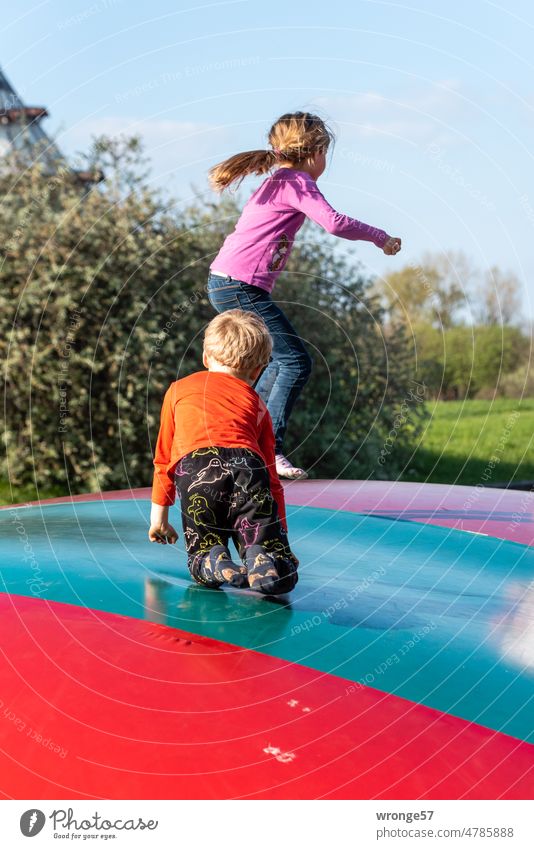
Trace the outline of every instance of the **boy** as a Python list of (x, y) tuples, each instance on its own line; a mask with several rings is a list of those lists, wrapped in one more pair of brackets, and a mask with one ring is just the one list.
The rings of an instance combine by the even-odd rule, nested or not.
[[(197, 372), (171, 384), (164, 399), (154, 461), (150, 542), (175, 543), (179, 536), (168, 520), (168, 511), (175, 499), (175, 487), (181, 502), (182, 520), (190, 573), (196, 582), (215, 588), (225, 583), (235, 587), (247, 587), (265, 594), (287, 593), (296, 586), (298, 561), (288, 546), (284, 495), (275, 467), (275, 445), (271, 418), (264, 403), (252, 387), (270, 359), (272, 340), (263, 319), (252, 313), (234, 309), (220, 314), (210, 322), (205, 332), (203, 362), (207, 371)], [(244, 565), (233, 563), (227, 546), (231, 536)]]

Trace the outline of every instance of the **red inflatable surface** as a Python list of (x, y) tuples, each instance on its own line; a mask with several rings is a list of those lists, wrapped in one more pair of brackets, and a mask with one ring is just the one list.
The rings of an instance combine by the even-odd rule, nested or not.
[(172, 798), (446, 798), (533, 798), (534, 747), (516, 739), (382, 692), (252, 651), (157, 624), (59, 603), (6, 594), (0, 596), (0, 648), (3, 670), (0, 703), (0, 768), (2, 797), (23, 799), (90, 798), (107, 799)]

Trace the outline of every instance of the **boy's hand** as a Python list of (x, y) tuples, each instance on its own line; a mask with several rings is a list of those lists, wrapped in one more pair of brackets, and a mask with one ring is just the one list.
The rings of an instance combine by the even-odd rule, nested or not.
[(156, 542), (162, 544), (175, 544), (178, 538), (178, 534), (172, 525), (168, 522), (151, 525), (148, 534), (150, 542)]
[(178, 538), (178, 534), (172, 525), (168, 522), (168, 507), (152, 503), (150, 522), (150, 527), (148, 535), (150, 541), (162, 544), (175, 544)]
[(401, 239), (398, 237), (390, 237), (384, 245), (383, 248), (384, 253), (388, 255), (393, 255), (399, 252), (401, 248)]

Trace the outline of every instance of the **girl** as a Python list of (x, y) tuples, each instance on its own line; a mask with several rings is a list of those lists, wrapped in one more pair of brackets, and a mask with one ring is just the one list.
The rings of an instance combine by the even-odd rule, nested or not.
[(283, 312), (273, 301), (271, 295), (276, 279), (286, 265), (297, 232), (308, 217), (332, 234), (346, 239), (371, 241), (389, 255), (398, 253), (402, 239), (335, 211), (319, 191), (316, 181), (326, 168), (326, 152), (334, 136), (322, 119), (309, 113), (296, 112), (282, 115), (272, 126), (268, 136), (272, 150), (256, 150), (237, 154), (213, 167), (209, 172), (211, 186), (219, 192), (252, 173), (259, 175), (274, 170), (246, 203), (233, 233), (227, 236), (219, 252), (211, 264), (207, 290), (210, 302), (217, 312), (238, 308), (257, 313), (265, 322), (274, 340), (271, 361), (254, 387), (266, 403), (273, 422), (276, 446), (276, 469), (280, 477), (294, 479), (308, 477), (303, 469), (295, 467), (283, 454), (283, 439), (291, 411), (311, 373), (311, 358), (297, 332)]

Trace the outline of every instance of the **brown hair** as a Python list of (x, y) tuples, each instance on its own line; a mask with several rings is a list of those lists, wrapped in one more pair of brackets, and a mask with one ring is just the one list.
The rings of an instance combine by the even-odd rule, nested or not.
[(306, 112), (296, 112), (282, 115), (271, 127), (267, 138), (273, 150), (253, 150), (237, 154), (212, 167), (209, 172), (209, 181), (215, 191), (221, 192), (237, 180), (241, 182), (244, 177), (250, 174), (260, 175), (272, 169), (277, 162), (285, 162), (296, 165), (321, 150), (327, 150), (335, 135), (320, 117)]
[(237, 309), (225, 311), (214, 318), (207, 326), (204, 337), (204, 354), (212, 358), (221, 364), (241, 373), (251, 372), (257, 368), (267, 365), (272, 349), (272, 339), (265, 323), (261, 317), (253, 313)]

